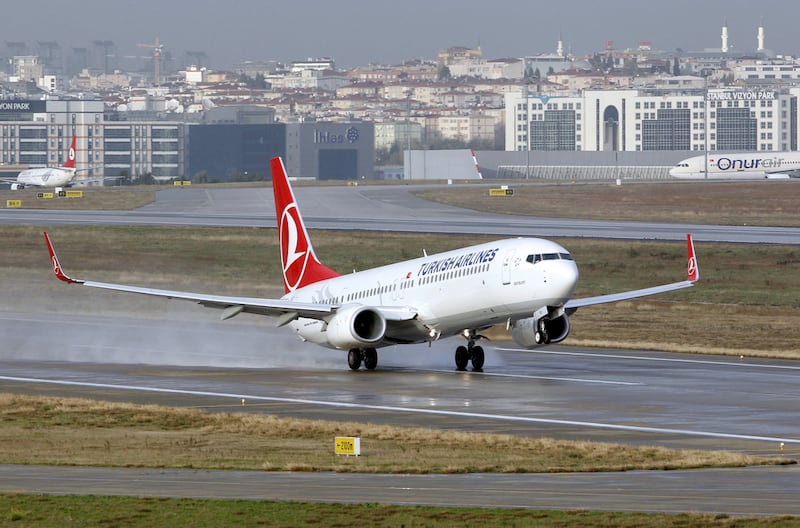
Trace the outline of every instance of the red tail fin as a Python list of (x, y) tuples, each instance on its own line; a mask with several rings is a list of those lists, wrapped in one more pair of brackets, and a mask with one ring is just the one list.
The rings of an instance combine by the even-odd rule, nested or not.
[(76, 137), (74, 134), (72, 137), (70, 149), (69, 148), (67, 159), (62, 166), (63, 168), (70, 169), (75, 169), (76, 149)]
[(271, 160), (272, 179), (280, 245), (284, 283), (286, 294), (297, 289), (327, 279), (339, 276), (339, 274), (320, 263), (315, 255), (286, 174), (285, 168), (281, 159), (276, 157)]
[(687, 267), (688, 275), (687, 280), (691, 282), (697, 282), (700, 276), (699, 273), (699, 268), (697, 262), (693, 241), (691, 234), (687, 234), (687, 255), (688, 260), (687, 263)]

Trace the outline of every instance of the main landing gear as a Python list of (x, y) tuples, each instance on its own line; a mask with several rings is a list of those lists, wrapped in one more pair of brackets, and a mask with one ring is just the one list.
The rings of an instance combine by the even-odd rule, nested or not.
[(467, 367), (468, 362), (472, 363), (473, 371), (481, 372), (484, 364), (485, 357), (483, 347), (475, 345), (476, 340), (482, 336), (476, 335), (475, 331), (469, 331), (468, 336), (468, 343), (466, 347), (462, 345), (456, 348), (455, 355), (455, 362), (457, 371), (465, 371)]
[(355, 348), (348, 351), (348, 366), (353, 370), (357, 370), (360, 368), (363, 360), (364, 367), (368, 370), (373, 370), (377, 367), (378, 359), (377, 350), (374, 348), (359, 349)]

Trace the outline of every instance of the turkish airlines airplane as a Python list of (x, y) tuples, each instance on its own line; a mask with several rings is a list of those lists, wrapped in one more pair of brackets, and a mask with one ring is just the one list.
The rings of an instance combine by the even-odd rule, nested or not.
[(474, 370), (481, 370), (484, 364), (484, 349), (476, 344), (482, 337), (480, 332), (497, 324), (505, 325), (518, 345), (528, 348), (564, 341), (570, 330), (569, 317), (580, 307), (647, 296), (693, 286), (700, 277), (691, 236), (687, 234), (688, 276), (686, 280), (660, 286), (588, 298), (572, 299), (578, 280), (578, 269), (570, 252), (552, 241), (535, 238), (521, 238), (500, 240), (343, 275), (325, 266), (317, 258), (280, 158), (273, 158), (271, 164), (285, 292), (281, 299), (236, 297), (168, 290), (73, 279), (63, 272), (48, 234), (44, 233), (55, 275), (64, 282), (98, 288), (192, 301), (207, 307), (221, 309), (223, 321), (244, 312), (277, 317), (277, 326), (289, 326), (301, 339), (327, 347), (346, 351), (350, 369), (375, 369), (378, 362), (377, 348), (393, 345), (428, 342), (456, 335), (462, 336), (467, 342), (455, 349), (455, 365), (458, 370), (465, 370), (470, 362)]
[(20, 190), (26, 187), (44, 187), (51, 188), (69, 186), (76, 175), (75, 158), (76, 160), (76, 136), (73, 134), (67, 159), (61, 167), (30, 168), (19, 173), (15, 180), (6, 181), (11, 184), (11, 190)]
[(786, 179), (792, 177), (800, 177), (800, 152), (769, 152), (724, 154), (716, 153), (709, 153), (707, 158), (708, 168), (707, 174), (704, 170), (706, 163), (706, 155), (696, 156), (680, 161), (669, 172), (672, 177), (683, 179)]

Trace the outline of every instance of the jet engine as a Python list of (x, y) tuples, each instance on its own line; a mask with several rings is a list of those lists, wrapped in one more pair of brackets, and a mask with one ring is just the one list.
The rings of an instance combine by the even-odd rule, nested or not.
[(380, 342), (384, 337), (386, 330), (386, 320), (380, 312), (371, 307), (360, 305), (350, 305), (339, 308), (336, 313), (329, 321), (327, 325), (327, 339), (332, 346), (341, 349), (360, 348)]
[(512, 323), (511, 330), (512, 338), (519, 346), (530, 349), (550, 343), (557, 343), (562, 341), (567, 338), (570, 330), (570, 325), (567, 313), (563, 312), (555, 317), (547, 316), (539, 318), (534, 317), (518, 320)]

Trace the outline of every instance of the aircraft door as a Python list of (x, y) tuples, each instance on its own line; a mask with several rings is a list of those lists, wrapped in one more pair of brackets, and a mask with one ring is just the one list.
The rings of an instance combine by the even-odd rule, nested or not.
[(392, 293), (391, 297), (393, 301), (398, 301), (404, 298), (403, 291), (401, 287), (400, 281), (399, 279), (395, 279), (392, 286)]
[(512, 272), (511, 269), (514, 265), (514, 259), (515, 255), (513, 251), (506, 254), (503, 260), (502, 269), (501, 268), (502, 284), (507, 285), (511, 283), (511, 276)]

